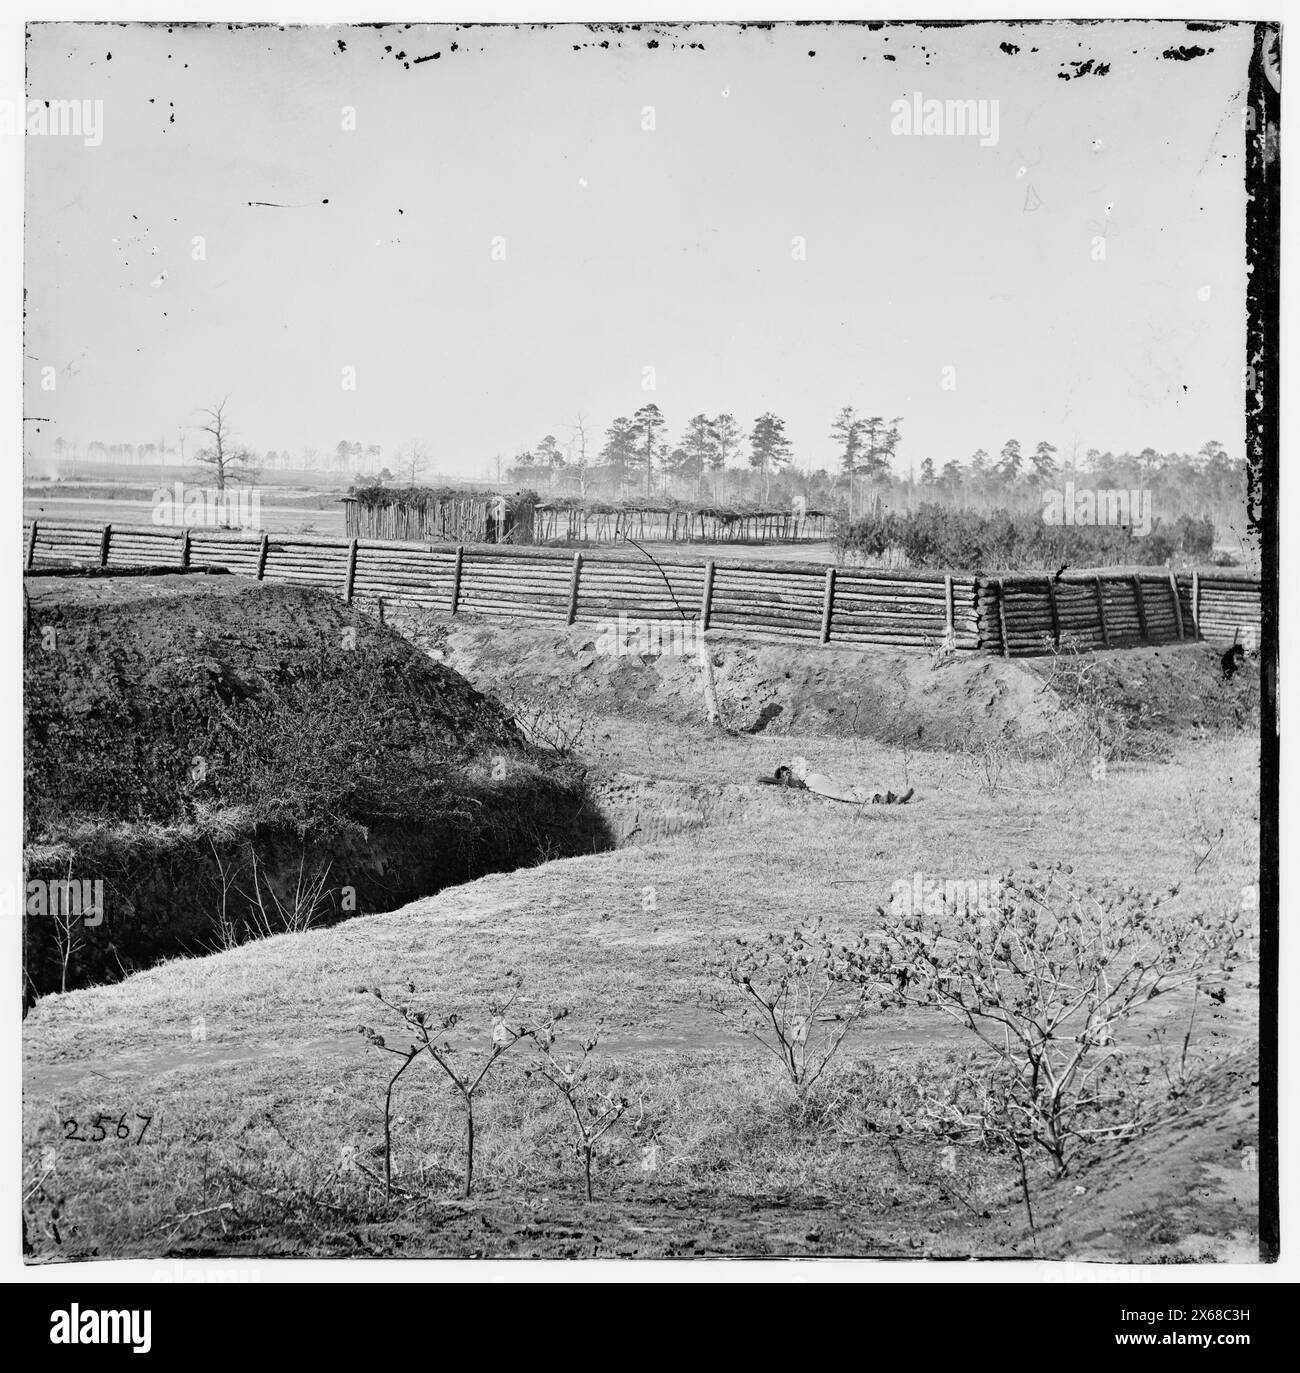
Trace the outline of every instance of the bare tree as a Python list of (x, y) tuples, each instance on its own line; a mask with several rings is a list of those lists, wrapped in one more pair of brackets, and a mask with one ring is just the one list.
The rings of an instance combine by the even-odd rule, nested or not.
[(419, 484), (419, 480), (426, 472), (429, 461), (428, 449), (421, 440), (411, 439), (399, 446), (394, 453), (394, 470), (400, 480), (404, 481), (406, 486), (413, 487)]
[(55, 944), (60, 963), (60, 991), (67, 993), (69, 968), (76, 955), (84, 949), (85, 943), (79, 932), (83, 920), (82, 903), (72, 876), (72, 866), (69, 860), (66, 878), (61, 882), (52, 882), (50, 890), (50, 914), (53, 920)]
[(587, 449), (588, 437), (588, 426), (583, 412), (579, 410), (574, 419), (568, 426), (571, 432), (571, 438), (568, 446), (571, 454), (570, 465), (578, 481), (580, 497), (585, 501), (587, 494), (587, 483), (589, 464)]
[(588, 1061), (599, 1041), (599, 1030), (579, 1042), (578, 1053), (566, 1055), (556, 1049), (555, 1025), (569, 1014), (566, 1008), (552, 1013), (547, 1023), (526, 1031), (536, 1043), (540, 1056), (534, 1069), (524, 1071), (527, 1077), (534, 1071), (548, 1083), (568, 1107), (575, 1135), (574, 1149), (583, 1166), (587, 1202), (593, 1201), (592, 1176), (593, 1161), (602, 1137), (617, 1124), (629, 1107), (628, 1098), (587, 1084), (591, 1072)]
[(217, 489), (220, 493), (225, 490), (227, 483), (235, 483), (244, 480), (255, 480), (257, 475), (252, 466), (252, 455), (248, 449), (233, 442), (232, 428), (225, 412), (229, 397), (225, 397), (219, 404), (202, 412), (205, 421), (196, 427), (209, 436), (210, 442), (196, 452), (194, 460), (214, 468)]

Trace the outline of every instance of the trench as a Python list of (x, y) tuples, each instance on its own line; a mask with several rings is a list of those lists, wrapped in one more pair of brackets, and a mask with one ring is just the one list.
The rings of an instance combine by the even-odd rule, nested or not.
[[(502, 798), (471, 834), (450, 823), (440, 828), (396, 816), (366, 830), (326, 828), (307, 835), (265, 824), (227, 834), (201, 836), (183, 829), (157, 834), (116, 831), (77, 845), (77, 868), (97, 874), (103, 882), (102, 921), (89, 914), (66, 930), (45, 911), (24, 916), (24, 1011), (40, 996), (113, 982), (174, 957), (201, 957), (264, 935), (328, 927), (355, 916), (385, 912), (491, 873), (518, 871), (555, 859), (651, 843), (749, 815), (754, 789), (743, 785), (676, 782), (621, 771), (590, 777), (581, 787), (551, 787)], [(68, 873), (68, 851), (54, 846), (29, 855), (27, 878), (53, 890)]]
[[(586, 786), (533, 780), (527, 786), (483, 791), (472, 806), (435, 822), (394, 815), (368, 827), (323, 824), (304, 834), (291, 827), (264, 823), (201, 833), (194, 827), (119, 827), (64, 845), (46, 845), (27, 853), (27, 891), (47, 894), (44, 910), (30, 894), (24, 914), (24, 1012), (39, 996), (115, 982), (171, 958), (204, 956), (267, 935), (322, 929), (360, 915), (385, 912), (491, 873), (515, 871), (553, 859), (609, 850), (619, 841)], [(94, 874), (103, 887), (100, 909), (85, 913), (59, 909), (59, 886), (75, 870)]]

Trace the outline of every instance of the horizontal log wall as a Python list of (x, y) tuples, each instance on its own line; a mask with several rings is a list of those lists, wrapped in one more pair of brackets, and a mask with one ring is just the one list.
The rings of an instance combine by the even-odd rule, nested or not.
[(1253, 578), (1212, 573), (1181, 574), (1154, 571), (1134, 573), (1110, 572), (1065, 574), (1058, 580), (1045, 575), (1012, 574), (1002, 578), (981, 578), (977, 594), (981, 647), (1008, 656), (1040, 654), (1070, 643), (1085, 648), (1121, 648), (1199, 638), (1228, 644), (1236, 638), (1250, 647), (1258, 647), (1261, 624), (1261, 583)]
[(1262, 586), (1257, 579), (1211, 572), (1172, 576), (1166, 571), (989, 576), (899, 569), (828, 568), (822, 564), (727, 559), (707, 562), (681, 557), (647, 558), (635, 552), (592, 550), (577, 557), (560, 549), (422, 544), (404, 540), (340, 540), (211, 530), (43, 521), (24, 521), (24, 555), (27, 565), (218, 567), (272, 582), (321, 587), (367, 607), (395, 601), (456, 613), (519, 617), (552, 623), (617, 624), (618, 620), (700, 622), (705, 628), (815, 643), (894, 646), (1022, 656), (1048, 653), (1063, 645), (1097, 649), (1177, 642), (1183, 638), (1259, 645)]

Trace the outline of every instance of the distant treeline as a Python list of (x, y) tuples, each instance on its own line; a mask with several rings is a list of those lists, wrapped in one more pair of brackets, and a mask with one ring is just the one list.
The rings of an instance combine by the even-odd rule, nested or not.
[[(1212, 520), (1220, 542), (1238, 543), (1248, 534), (1246, 461), (1212, 438), (1195, 451), (1103, 451), (1076, 440), (1007, 438), (998, 449), (977, 448), (967, 459), (929, 455), (906, 441), (904, 417), (871, 415), (847, 404), (829, 422), (823, 436), (793, 441), (782, 417), (768, 410), (747, 423), (731, 413), (695, 414), (679, 432), (653, 401), (630, 414), (616, 417), (604, 431), (581, 413), (555, 433), (479, 469), (488, 486), (536, 491), (547, 503), (570, 497), (593, 509), (641, 497), (653, 511), (688, 503), (697, 510), (750, 515), (761, 510), (791, 510), (797, 499), (810, 510), (831, 511), (851, 522), (879, 506), (899, 514), (932, 503), (962, 510), (1038, 514), (1052, 501), (1069, 502), (1069, 485), (1142, 492), (1150, 508), (1165, 524), (1184, 515)], [(437, 488), (437, 478), (484, 456), (447, 451), (433, 440), (413, 439), (391, 446), (340, 439), (332, 449), (268, 450), (239, 446), (240, 472), (263, 474), (289, 470), (347, 474), (361, 488)], [(52, 444), (61, 466), (78, 457), (115, 464), (159, 461), (179, 455), (162, 443), (110, 445), (94, 441), (83, 451), (59, 438)], [(191, 451), (191, 459), (212, 462), (211, 445)], [(475, 483), (448, 477), (461, 489)]]
[(1211, 520), (1183, 515), (1167, 525), (1156, 520), (1145, 536), (1123, 527), (1099, 525), (1052, 525), (1039, 516), (1016, 513), (1004, 509), (985, 514), (928, 504), (906, 513), (878, 511), (838, 527), (833, 544), (839, 561), (927, 568), (1002, 570), (1054, 570), (1065, 564), (1071, 567), (1208, 563), (1213, 552), (1214, 528)]

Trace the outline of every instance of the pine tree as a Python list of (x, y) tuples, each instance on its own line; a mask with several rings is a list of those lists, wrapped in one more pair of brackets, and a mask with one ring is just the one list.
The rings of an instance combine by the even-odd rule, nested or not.
[(863, 421), (859, 418), (851, 405), (845, 405), (832, 423), (830, 437), (841, 446), (841, 472), (848, 477), (849, 493), (849, 519), (853, 516), (855, 478), (860, 466), (862, 447)]
[(717, 447), (717, 433), (714, 423), (705, 414), (701, 413), (692, 417), (680, 443), (681, 461), (674, 467), (679, 476), (695, 480), (695, 500), (699, 500), (704, 470), (710, 463)]
[(724, 412), (716, 416), (712, 424), (716, 438), (714, 451), (709, 460), (709, 464), (714, 474), (714, 501), (719, 499), (719, 480), (725, 481), (725, 471), (728, 459), (738, 451), (741, 438), (740, 427), (732, 414)]
[(1057, 450), (1048, 440), (1042, 440), (1036, 446), (1030, 459), (1036, 479), (1043, 482), (1051, 481), (1056, 475), (1057, 467), (1055, 456)]
[(1023, 461), (1019, 441), (1015, 439), (1009, 439), (1002, 448), (997, 469), (999, 479), (1009, 485), (1013, 483), (1019, 476)]
[(632, 418), (636, 429), (639, 456), (645, 471), (645, 493), (648, 498), (652, 491), (652, 473), (656, 461), (662, 460), (664, 446), (660, 437), (667, 423), (657, 404), (652, 402), (641, 407)]
[(636, 443), (637, 432), (631, 419), (621, 416), (614, 420), (606, 433), (606, 439), (600, 455), (601, 461), (609, 470), (616, 492), (621, 495), (630, 468), (637, 456)]
[(763, 484), (763, 499), (767, 500), (771, 470), (787, 466), (791, 460), (791, 445), (784, 431), (784, 421), (770, 412), (765, 412), (756, 421), (750, 436), (751, 451), (750, 466), (758, 470)]

